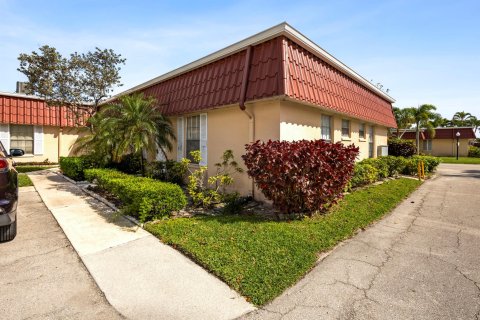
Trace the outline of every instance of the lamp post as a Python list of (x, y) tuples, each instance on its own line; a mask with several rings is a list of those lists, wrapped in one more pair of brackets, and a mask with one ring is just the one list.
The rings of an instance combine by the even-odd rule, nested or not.
[(460, 132), (457, 131), (456, 134), (456, 140), (457, 144), (456, 149), (456, 160), (458, 160), (459, 154), (459, 142)]

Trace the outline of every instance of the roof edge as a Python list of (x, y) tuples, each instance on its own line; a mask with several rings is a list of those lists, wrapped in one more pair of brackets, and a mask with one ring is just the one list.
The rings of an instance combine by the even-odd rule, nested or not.
[(41, 97), (33, 95), (29, 95), (21, 93), (16, 93), (4, 92), (0, 91), (0, 96), (7, 96), (12, 97), (25, 98), (35, 100), (40, 100), (44, 101), (45, 99)]
[(243, 50), (250, 46), (256, 45), (282, 35), (288, 38), (315, 54), (340, 71), (351, 77), (384, 99), (391, 103), (396, 102), (393, 98), (378, 88), (352, 69), (337, 59), (287, 23), (283, 22), (281, 23), (212, 53), (206, 56), (159, 76), (119, 93), (104, 101), (101, 104), (107, 103), (116, 99), (121, 96), (143, 89), (187, 72)]

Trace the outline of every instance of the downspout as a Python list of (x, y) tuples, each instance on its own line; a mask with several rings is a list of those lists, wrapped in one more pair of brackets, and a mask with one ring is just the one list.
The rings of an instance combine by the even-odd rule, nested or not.
[[(249, 142), (255, 142), (255, 118), (253, 114), (246, 109), (245, 103), (247, 91), (249, 74), (250, 74), (250, 67), (252, 52), (252, 46), (249, 46), (246, 51), (244, 68), (243, 73), (241, 90), (240, 97), (239, 106), (242, 111), (246, 114), (249, 120)], [(252, 197), (255, 198), (255, 193), (254, 195), (255, 186), (252, 178), (252, 188), (251, 186), (252, 193)]]

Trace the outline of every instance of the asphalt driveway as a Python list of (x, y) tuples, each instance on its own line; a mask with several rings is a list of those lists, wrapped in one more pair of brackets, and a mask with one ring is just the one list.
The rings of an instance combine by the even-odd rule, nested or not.
[(480, 165), (458, 165), (442, 164), (439, 168), (437, 177), (426, 182), (404, 202), (395, 209), (393, 213), (375, 225), (346, 242), (321, 261), (306, 277), (264, 308), (248, 315), (243, 319), (475, 319), (480, 320)]
[(20, 188), (20, 200), (18, 210), (18, 235), (12, 242), (0, 243), (0, 319), (17, 319), (119, 319), (123, 318), (111, 307), (87, 271), (62, 230), (44, 204), (33, 187)]

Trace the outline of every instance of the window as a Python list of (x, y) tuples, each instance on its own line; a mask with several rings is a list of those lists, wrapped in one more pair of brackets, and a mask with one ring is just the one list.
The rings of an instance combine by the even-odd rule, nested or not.
[(359, 126), (359, 138), (361, 139), (365, 139), (366, 137), (366, 132), (365, 132), (366, 127), (365, 123), (361, 123)]
[(16, 149), (16, 148), (24, 150), (25, 154), (33, 154), (34, 137), (34, 133), (33, 126), (23, 125), (16, 125), (10, 124), (10, 149)]
[(331, 141), (331, 116), (322, 115), (321, 120), (321, 139), (328, 141)]
[(432, 140), (430, 139), (426, 140), (424, 140), (423, 143), (423, 150), (426, 151), (431, 151), (432, 149)]
[(369, 129), (369, 137), (368, 135), (369, 147), (368, 151), (369, 153), (369, 158), (373, 158), (374, 156), (374, 130), (373, 126), (370, 126)]
[(350, 120), (342, 119), (342, 138), (350, 138)]
[(199, 115), (186, 118), (186, 157), (193, 162), (190, 153), (192, 151), (196, 151), (200, 150), (200, 116)]

